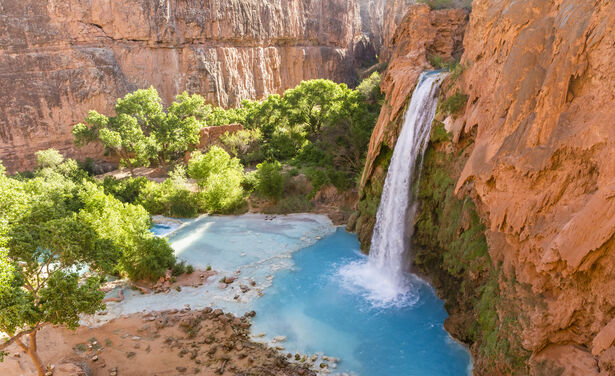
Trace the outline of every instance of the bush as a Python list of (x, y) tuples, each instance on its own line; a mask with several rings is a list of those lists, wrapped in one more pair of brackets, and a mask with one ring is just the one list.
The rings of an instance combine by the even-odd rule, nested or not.
[(120, 266), (124, 273), (132, 280), (155, 280), (164, 275), (169, 268), (175, 263), (175, 258), (173, 250), (169, 245), (166, 239), (150, 235), (143, 235), (137, 239), (134, 247), (126, 249), (120, 262)]
[(285, 214), (307, 212), (312, 209), (312, 205), (310, 201), (303, 195), (294, 195), (292, 196), (286, 197), (278, 201), (274, 206), (266, 208), (264, 211), (265, 214)]
[(126, 203), (133, 203), (137, 201), (143, 189), (148, 183), (148, 179), (144, 177), (117, 179), (111, 176), (106, 176), (102, 183), (105, 193), (113, 196), (119, 200)]
[(243, 202), (244, 192), (241, 185), (243, 176), (242, 173), (236, 170), (229, 170), (222, 174), (215, 174), (210, 176), (207, 183), (207, 187), (205, 191), (200, 194), (203, 199), (205, 207), (212, 213), (228, 213), (240, 206)]
[(188, 164), (188, 173), (192, 178), (196, 179), (198, 184), (202, 191), (199, 195), (199, 199), (204, 207), (213, 212), (218, 213), (229, 212), (239, 206), (243, 200), (243, 191), (242, 187), (243, 175), (243, 167), (237, 158), (231, 158), (229, 154), (220, 147), (214, 146), (205, 154), (198, 152), (194, 153)]
[(245, 191), (250, 193), (252, 192), (257, 188), (258, 184), (258, 180), (257, 171), (252, 171), (245, 174), (242, 180), (241, 185), (244, 190)]
[(57, 166), (64, 161), (64, 156), (56, 149), (51, 148), (49, 149), (36, 152), (37, 164), (39, 168), (52, 168)]
[(146, 180), (146, 183), (142, 188), (136, 203), (141, 204), (146, 210), (152, 214), (158, 214), (175, 217), (193, 217), (197, 215), (199, 211), (199, 205), (194, 194), (184, 187), (179, 186), (171, 179), (167, 179), (162, 183), (158, 183)]
[(325, 170), (317, 168), (311, 168), (307, 170), (306, 175), (310, 181), (312, 185), (313, 189), (309, 197), (314, 197), (317, 192), (324, 186), (331, 182)]
[(266, 197), (276, 199), (280, 198), (284, 190), (284, 177), (282, 173), (282, 167), (279, 161), (272, 162), (263, 162), (257, 166), (257, 192)]
[(261, 149), (261, 145), (263, 140), (263, 135), (260, 129), (255, 129), (253, 130), (243, 130), (233, 133), (226, 132), (220, 139), (220, 141), (233, 156), (239, 158), (242, 162), (247, 164), (249, 163), (260, 162), (264, 159), (264, 155)]

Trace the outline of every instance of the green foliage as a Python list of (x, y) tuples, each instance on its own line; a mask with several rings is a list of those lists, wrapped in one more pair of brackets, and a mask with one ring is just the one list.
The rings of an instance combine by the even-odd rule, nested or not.
[(264, 156), (261, 144), (263, 140), (263, 135), (261, 130), (257, 128), (252, 130), (243, 130), (233, 133), (226, 132), (220, 139), (221, 142), (229, 152), (231, 155), (240, 159), (242, 163), (248, 164), (256, 162), (260, 162), (264, 160)]
[(175, 179), (170, 178), (161, 183), (146, 180), (144, 185), (140, 189), (139, 195), (136, 202), (144, 207), (150, 214), (159, 214), (174, 217), (195, 217), (199, 212), (201, 208), (198, 201), (198, 196), (189, 191), (186, 187), (178, 183)]
[[(69, 160), (64, 162), (43, 164), (31, 179), (6, 177), (4, 169), (0, 164), (0, 331), (12, 339), (24, 335), (36, 336), (36, 328), (46, 324), (64, 325), (72, 329), (77, 328), (80, 314), (92, 314), (103, 308), (104, 293), (100, 291), (101, 276), (110, 273), (118, 273), (133, 279), (156, 279), (175, 263), (173, 251), (164, 239), (153, 236), (149, 230), (151, 224), (149, 214), (141, 207), (123, 203), (105, 193), (101, 187), (85, 178), (87, 174), (79, 169), (75, 161)], [(37, 356), (32, 356), (38, 368), (42, 367)], [(82, 276), (79, 271), (86, 271), (89, 277)], [(7, 344), (0, 344), (1, 353)]]
[(144, 177), (117, 179), (111, 176), (108, 176), (103, 179), (102, 186), (105, 193), (112, 196), (125, 203), (135, 203), (139, 197), (142, 191), (148, 184), (148, 179)]
[(175, 101), (165, 112), (160, 98), (155, 88), (138, 90), (117, 101), (115, 108), (116, 116), (110, 118), (91, 110), (84, 123), (77, 124), (73, 129), (76, 146), (82, 146), (99, 139), (107, 149), (116, 153), (120, 158), (121, 164), (131, 169), (138, 166), (147, 166), (153, 161), (165, 164), (178, 159), (187, 151), (192, 149), (199, 142), (199, 130), (206, 125), (205, 120), (211, 111), (211, 107), (206, 106), (203, 98), (198, 95), (190, 96), (185, 92), (177, 96)]
[(38, 151), (36, 152), (37, 164), (39, 168), (52, 168), (57, 166), (64, 161), (64, 157), (58, 150), (51, 148), (50, 149)]
[(308, 198), (303, 195), (290, 195), (292, 196), (285, 197), (277, 201), (275, 205), (267, 208), (263, 211), (267, 214), (286, 214), (302, 212), (306, 212), (312, 209), (312, 205)]
[(279, 161), (272, 162), (263, 162), (257, 166), (256, 181), (257, 179), (256, 191), (266, 197), (276, 199), (280, 198), (284, 190), (284, 177), (282, 173), (282, 167)]
[(452, 95), (447, 98), (440, 105), (440, 112), (442, 112), (448, 116), (456, 116), (464, 109), (469, 97), (465, 94), (457, 91)]
[(196, 180), (202, 191), (200, 195), (205, 207), (211, 212), (221, 213), (222, 212), (228, 212), (238, 207), (243, 201), (243, 191), (242, 187), (243, 175), (243, 167), (237, 158), (233, 158), (225, 151), (221, 147), (213, 146), (205, 155), (198, 151), (193, 153), (188, 165), (188, 172), (189, 176)]
[[(228, 115), (229, 122), (241, 117), (246, 130), (222, 137), (223, 144), (233, 155), (238, 157), (246, 164), (254, 164), (269, 160), (289, 161), (293, 165), (305, 167), (317, 167), (336, 170), (330, 179), (340, 187), (350, 187), (361, 170), (367, 147), (383, 101), (383, 96), (380, 90), (380, 75), (376, 72), (359, 84), (356, 90), (352, 90), (343, 84), (336, 84), (328, 80), (315, 80), (303, 82), (295, 88), (287, 90), (283, 96), (271, 95), (261, 102), (243, 100), (241, 109), (228, 110), (234, 112)], [(226, 115), (222, 116), (223, 109), (213, 109), (219, 114), (216, 118), (225, 119)]]
[(480, 367), (489, 367), (480, 371), (491, 374), (515, 374), (526, 366), (527, 354), (520, 345), (513, 340), (517, 331), (518, 321), (509, 319), (505, 312), (511, 312), (510, 304), (501, 298), (499, 285), (500, 271), (492, 264), (485, 235), (486, 229), (477, 213), (473, 202), (469, 197), (459, 198), (454, 194), (455, 182), (453, 171), (457, 170), (456, 163), (462, 164), (464, 160), (455, 160), (440, 144), (449, 140), (447, 135), (441, 124), (436, 124), (432, 132), (431, 143), (425, 156), (418, 194), (422, 204), (416, 223), (414, 238), (416, 252), (414, 263), (423, 273), (431, 275), (435, 284), (446, 294), (446, 307), (453, 310), (473, 313), (473, 315), (463, 315), (464, 322), (458, 325), (460, 335), (467, 343), (477, 343), (477, 348), (486, 360)]

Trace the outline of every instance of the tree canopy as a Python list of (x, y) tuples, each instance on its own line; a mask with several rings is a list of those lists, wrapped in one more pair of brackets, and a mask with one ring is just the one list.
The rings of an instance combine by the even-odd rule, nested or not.
[(165, 111), (158, 93), (155, 88), (151, 87), (130, 93), (116, 102), (115, 109), (116, 115), (110, 118), (95, 111), (90, 111), (84, 122), (74, 126), (73, 131), (76, 145), (81, 147), (98, 139), (108, 150), (117, 154), (122, 165), (131, 169), (141, 166), (148, 166), (153, 162), (165, 164), (178, 159), (187, 151), (192, 149), (199, 141), (199, 130), (205, 126), (205, 120), (211, 112), (211, 106), (205, 106), (205, 100), (199, 95), (189, 95), (185, 92), (177, 96), (175, 101)]
[[(10, 339), (0, 345), (0, 353), (14, 342), (31, 356), (40, 374), (44, 374), (43, 366), (36, 352), (36, 332), (45, 324), (59, 324), (76, 329), (80, 314), (92, 314), (103, 308), (102, 302), (104, 295), (100, 290), (101, 278), (107, 274), (119, 274), (134, 279), (157, 278), (174, 265), (175, 259), (172, 250), (165, 240), (154, 236), (149, 232), (150, 216), (142, 207), (123, 203), (105, 193), (101, 187), (85, 178), (83, 172), (72, 159), (58, 163), (61, 158), (53, 158), (54, 163), (48, 163), (47, 159), (40, 160), (40, 167), (31, 179), (9, 178), (0, 163), (0, 331)], [(57, 155), (48, 151), (39, 155)], [(29, 338), (28, 345), (23, 341), (24, 337)]]

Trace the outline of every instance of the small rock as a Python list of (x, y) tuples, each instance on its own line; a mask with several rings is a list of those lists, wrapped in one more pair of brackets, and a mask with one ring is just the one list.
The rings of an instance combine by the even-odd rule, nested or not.
[(256, 286), (256, 281), (252, 280), (250, 280), (250, 285), (252, 286)]
[(276, 343), (281, 342), (285, 342), (287, 339), (287, 337), (285, 336), (276, 336), (273, 338), (273, 342)]
[(249, 291), (251, 289), (248, 286), (244, 285), (240, 285), (240, 291), (241, 289), (242, 293), (245, 293)]
[(134, 352), (128, 352), (126, 355), (127, 358), (132, 358), (136, 356), (136, 353)]
[(220, 289), (224, 289), (228, 286), (227, 285), (226, 283), (222, 283), (222, 282), (218, 284), (218, 288)]
[(99, 357), (96, 355), (95, 355), (90, 359), (95, 362), (98, 361)]
[(242, 252), (241, 255), (241, 257), (243, 257), (247, 256), (247, 253), (246, 252)]
[(322, 369), (327, 368), (327, 364), (325, 363), (320, 363), (319, 367)]
[(187, 370), (187, 368), (186, 367), (182, 367), (178, 366), (177, 368), (176, 366), (176, 370), (181, 373), (185, 373)]

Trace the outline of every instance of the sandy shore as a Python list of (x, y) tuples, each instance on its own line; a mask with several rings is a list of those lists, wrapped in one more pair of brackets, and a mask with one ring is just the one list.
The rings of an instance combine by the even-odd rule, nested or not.
[[(76, 332), (57, 327), (45, 327), (37, 334), (41, 357), (55, 376), (80, 375), (123, 375), (255, 375), (316, 375), (307, 366), (289, 363), (286, 357), (262, 344), (249, 340), (250, 314), (240, 318), (208, 308), (200, 311), (193, 311), (189, 309), (137, 314), (117, 319), (97, 328), (80, 327)], [(0, 364), (0, 375), (35, 375), (35, 370), (28, 356), (17, 347), (12, 346), (4, 362)]]

